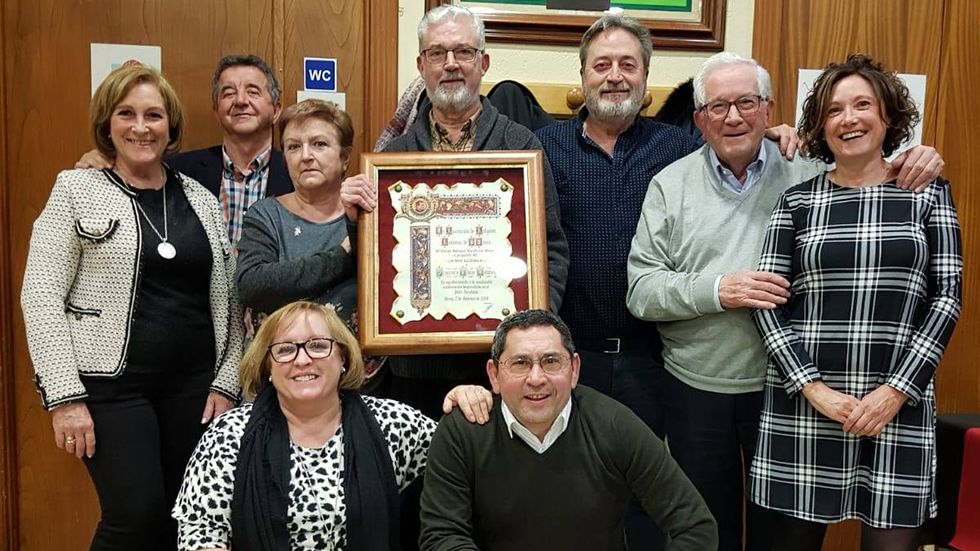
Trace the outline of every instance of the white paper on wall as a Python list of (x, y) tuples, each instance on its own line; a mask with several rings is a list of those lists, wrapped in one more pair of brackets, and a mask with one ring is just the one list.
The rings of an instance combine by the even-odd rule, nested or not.
[(98, 87), (109, 73), (122, 66), (129, 61), (136, 61), (162, 71), (161, 54), (161, 47), (157, 46), (114, 44), (90, 43), (91, 65), (91, 91), (93, 95)]

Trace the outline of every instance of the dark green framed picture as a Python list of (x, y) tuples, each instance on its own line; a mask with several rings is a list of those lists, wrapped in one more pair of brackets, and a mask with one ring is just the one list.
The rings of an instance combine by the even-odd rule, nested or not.
[[(576, 45), (589, 25), (602, 14), (598, 11), (558, 10), (547, 10), (547, 0), (426, 0), (426, 10), (441, 4), (452, 3), (472, 8), (480, 14), (486, 25), (487, 39), (491, 41), (530, 44)], [(639, 20), (650, 28), (655, 48), (674, 50), (719, 51), (723, 49), (727, 0), (611, 0), (611, 6), (623, 9), (625, 13)]]

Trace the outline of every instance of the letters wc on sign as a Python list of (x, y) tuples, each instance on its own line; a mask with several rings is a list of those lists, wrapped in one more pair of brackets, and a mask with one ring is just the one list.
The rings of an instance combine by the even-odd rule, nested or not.
[(320, 58), (304, 57), (304, 89), (310, 91), (337, 92), (337, 63), (335, 58)]

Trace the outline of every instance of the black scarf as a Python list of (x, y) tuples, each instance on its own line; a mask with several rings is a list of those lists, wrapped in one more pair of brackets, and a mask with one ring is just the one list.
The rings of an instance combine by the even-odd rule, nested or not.
[[(274, 388), (270, 383), (258, 394), (243, 435), (237, 462), (231, 514), (233, 548), (237, 551), (290, 551), (290, 541), (287, 526), (288, 497), (291, 466), (289, 431)], [(396, 551), (400, 550), (397, 488), (387, 442), (377, 422), (357, 392), (342, 390), (340, 394), (342, 406), (341, 423), (344, 433), (344, 485), (346, 512), (347, 550), (355, 551)]]

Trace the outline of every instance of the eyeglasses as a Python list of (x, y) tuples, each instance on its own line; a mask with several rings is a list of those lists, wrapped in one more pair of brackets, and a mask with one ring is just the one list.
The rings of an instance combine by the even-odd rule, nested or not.
[(268, 348), (270, 354), (273, 360), (279, 363), (286, 363), (295, 360), (300, 350), (303, 349), (311, 359), (320, 359), (329, 357), (332, 352), (335, 340), (330, 338), (313, 338), (303, 342), (281, 342), (272, 344)]
[(428, 63), (435, 65), (441, 65), (447, 62), (448, 53), (452, 52), (457, 63), (470, 63), (476, 60), (477, 56), (483, 51), (472, 47), (462, 47), (449, 50), (439, 47), (433, 47), (420, 51), (421, 55), (425, 58)]
[(701, 108), (707, 115), (710, 119), (715, 121), (725, 119), (730, 111), (731, 106), (734, 105), (740, 114), (751, 114), (758, 111), (764, 98), (758, 95), (747, 95), (739, 98), (733, 101), (718, 100), (708, 103)]
[(534, 365), (538, 364), (545, 373), (554, 374), (563, 371), (570, 363), (570, 357), (557, 354), (548, 354), (537, 360), (524, 356), (517, 356), (505, 360), (501, 360), (499, 363), (512, 374), (518, 376), (527, 375), (532, 370)]

